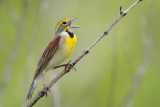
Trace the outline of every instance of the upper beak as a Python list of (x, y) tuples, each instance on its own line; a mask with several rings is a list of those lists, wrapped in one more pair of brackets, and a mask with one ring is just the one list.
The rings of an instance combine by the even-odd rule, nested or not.
[(79, 26), (75, 25), (70, 25), (73, 23), (71, 22), (79, 18), (70, 18), (68, 22), (68, 26), (71, 28), (79, 28)]
[(79, 18), (70, 18), (69, 22), (70, 21), (73, 21)]

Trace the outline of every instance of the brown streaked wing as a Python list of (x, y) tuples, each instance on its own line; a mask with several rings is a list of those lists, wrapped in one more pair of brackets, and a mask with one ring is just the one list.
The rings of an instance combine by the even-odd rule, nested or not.
[(38, 63), (36, 71), (34, 77), (35, 80), (36, 78), (45, 68), (50, 60), (54, 55), (57, 49), (58, 49), (58, 45), (61, 38), (61, 36), (56, 36), (48, 45), (41, 56)]

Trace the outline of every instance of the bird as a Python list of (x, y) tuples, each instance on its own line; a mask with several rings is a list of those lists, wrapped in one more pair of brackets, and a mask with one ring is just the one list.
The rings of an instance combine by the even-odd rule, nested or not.
[(73, 29), (78, 28), (80, 27), (76, 25), (70, 25), (73, 23), (71, 22), (75, 20), (78, 18), (67, 18), (62, 20), (57, 23), (55, 33), (55, 37), (50, 42), (43, 52), (40, 58), (39, 59), (36, 70), (34, 75), (33, 80), (28, 92), (26, 100), (27, 98), (27, 100), (31, 99), (34, 92), (35, 91), (38, 84), (41, 78), (43, 79), (43, 89), (47, 88), (46, 84), (45, 83), (45, 73), (50, 70), (57, 66), (69, 57), (72, 53), (75, 47), (77, 41), (77, 37), (76, 36), (73, 32)]

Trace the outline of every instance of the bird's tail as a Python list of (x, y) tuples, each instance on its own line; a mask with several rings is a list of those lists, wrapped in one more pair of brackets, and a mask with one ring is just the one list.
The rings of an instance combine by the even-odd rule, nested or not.
[(33, 81), (28, 92), (26, 100), (27, 99), (28, 100), (32, 98), (33, 93), (35, 90), (38, 84), (40, 79), (38, 78), (37, 78), (34, 80)]

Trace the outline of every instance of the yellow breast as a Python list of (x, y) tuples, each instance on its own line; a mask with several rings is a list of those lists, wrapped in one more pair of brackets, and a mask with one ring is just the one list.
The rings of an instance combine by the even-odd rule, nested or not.
[(71, 55), (75, 47), (75, 46), (77, 39), (75, 33), (74, 36), (72, 38), (69, 36), (65, 38), (65, 42), (66, 48), (68, 52), (68, 56), (67, 54), (66, 59)]

